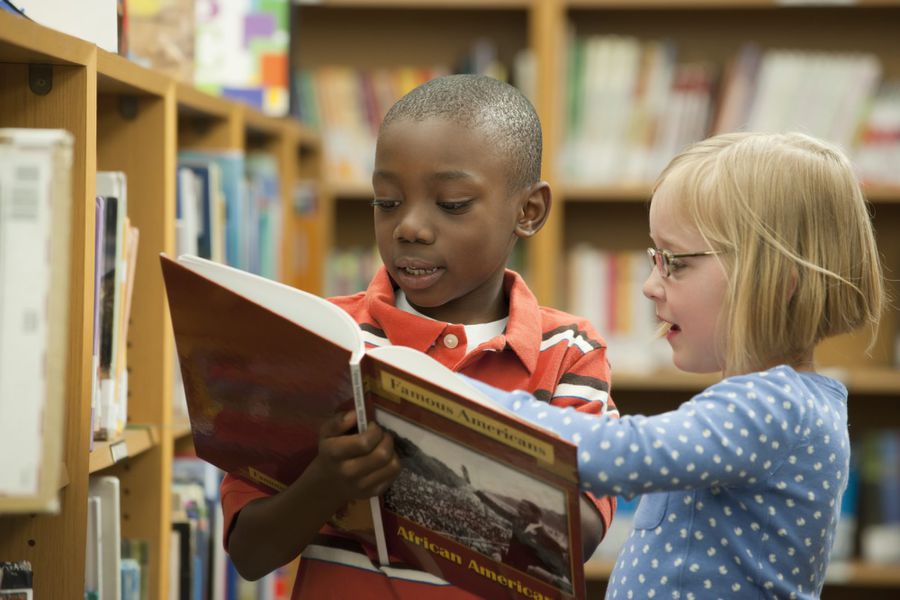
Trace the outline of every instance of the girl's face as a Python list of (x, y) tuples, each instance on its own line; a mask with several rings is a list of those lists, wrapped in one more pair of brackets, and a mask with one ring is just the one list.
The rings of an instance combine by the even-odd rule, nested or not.
[[(676, 367), (684, 371), (700, 373), (721, 371), (724, 367), (721, 349), (718, 342), (717, 325), (727, 288), (727, 278), (720, 262), (714, 255), (674, 258), (670, 262), (670, 274), (667, 278), (654, 266), (643, 287), (643, 294), (656, 304), (656, 317), (670, 326), (666, 338), (673, 350), (673, 361)], [(695, 253), (711, 250), (697, 229), (688, 223), (679, 211), (672, 187), (664, 180), (653, 196), (649, 216), (650, 236), (656, 248), (674, 253)]]

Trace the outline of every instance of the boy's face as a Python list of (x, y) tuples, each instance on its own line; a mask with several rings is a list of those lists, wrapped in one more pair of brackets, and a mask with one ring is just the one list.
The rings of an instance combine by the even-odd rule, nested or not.
[[(507, 315), (502, 287), (504, 269), (517, 237), (530, 235), (527, 224), (523, 227), (534, 185), (515, 192), (509, 192), (509, 166), (503, 155), (479, 132), (438, 118), (422, 121), (398, 120), (382, 131), (377, 144), (373, 177), (375, 234), (381, 257), (388, 271), (417, 310), (437, 320), (465, 324), (493, 321)], [(544, 221), (542, 216), (534, 230)]]

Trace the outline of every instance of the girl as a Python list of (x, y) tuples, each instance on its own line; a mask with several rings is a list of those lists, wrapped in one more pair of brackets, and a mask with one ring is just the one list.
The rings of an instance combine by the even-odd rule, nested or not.
[(650, 235), (655, 247), (647, 249), (653, 267), (642, 291), (654, 303), (678, 368), (690, 372), (723, 372), (725, 378), (668, 414), (600, 420), (539, 402), (523, 392), (505, 393), (487, 388), (500, 402), (523, 417), (554, 430), (579, 446), (582, 488), (597, 494), (643, 495), (629, 539), (624, 543), (609, 582), (607, 598), (815, 598), (820, 595), (848, 472), (847, 390), (841, 383), (815, 372), (812, 352), (820, 340), (867, 325), (876, 328), (882, 305), (882, 275), (867, 206), (848, 161), (837, 149), (804, 135), (739, 133), (717, 136), (689, 147), (668, 165), (655, 185), (650, 208)]

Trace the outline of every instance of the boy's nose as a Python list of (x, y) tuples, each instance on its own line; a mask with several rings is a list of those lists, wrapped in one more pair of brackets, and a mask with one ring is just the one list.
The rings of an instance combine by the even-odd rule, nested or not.
[(416, 209), (410, 209), (403, 214), (395, 229), (395, 241), (412, 242), (431, 244), (434, 240), (434, 232), (433, 228), (423, 211)]

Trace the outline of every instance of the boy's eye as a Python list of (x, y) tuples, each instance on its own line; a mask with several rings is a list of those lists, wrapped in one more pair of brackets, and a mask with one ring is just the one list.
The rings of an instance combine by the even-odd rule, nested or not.
[(387, 199), (380, 199), (376, 198), (371, 201), (371, 204), (374, 208), (384, 210), (389, 210), (395, 208), (399, 205), (399, 201)]
[(457, 213), (463, 212), (471, 206), (473, 200), (469, 199), (470, 200), (450, 201), (441, 201), (437, 203), (440, 208), (446, 212)]

